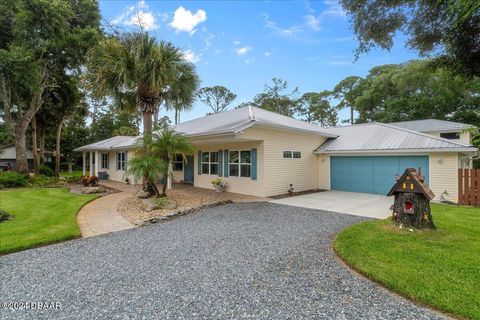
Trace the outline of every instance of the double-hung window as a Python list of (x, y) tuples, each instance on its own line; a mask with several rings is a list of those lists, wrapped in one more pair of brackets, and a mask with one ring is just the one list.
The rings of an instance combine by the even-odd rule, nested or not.
[(217, 175), (218, 175), (218, 152), (202, 152), (202, 174)]
[(240, 150), (238, 151), (229, 151), (229, 175), (233, 177), (246, 177), (251, 178), (251, 150)]
[(301, 152), (299, 151), (283, 151), (283, 158), (289, 159), (293, 158), (294, 159), (300, 159), (301, 157)]
[(183, 171), (183, 156), (181, 155), (176, 155), (176, 156), (173, 161), (173, 171)]
[(117, 153), (116, 170), (119, 171), (123, 171), (125, 170), (126, 162), (126, 153), (124, 152), (119, 152)]
[(101, 156), (101, 169), (108, 169), (109, 167), (109, 154), (107, 153), (102, 153)]

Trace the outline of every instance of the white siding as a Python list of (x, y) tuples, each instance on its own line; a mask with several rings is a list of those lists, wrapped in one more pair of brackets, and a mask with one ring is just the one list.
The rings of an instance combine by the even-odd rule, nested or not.
[(209, 151), (214, 152), (227, 149), (231, 151), (236, 150), (249, 150), (253, 148), (257, 148), (257, 180), (252, 180), (251, 178), (241, 177), (220, 177), (226, 180), (226, 191), (230, 192), (253, 195), (260, 196), (265, 196), (264, 187), (265, 175), (264, 177), (263, 144), (261, 141), (253, 141), (251, 142), (244, 142), (196, 146), (197, 151), (194, 156), (194, 186), (203, 188), (214, 189), (210, 181), (218, 177), (217, 175), (213, 175), (203, 174), (199, 175), (198, 170), (198, 151), (206, 152)]
[(330, 160), (330, 156), (328, 155), (318, 155), (318, 189), (329, 190), (330, 190)]
[(430, 187), (435, 195), (435, 200), (439, 200), (441, 195), (445, 190), (449, 195), (444, 197), (449, 201), (458, 202), (458, 168), (459, 158), (458, 153), (430, 153)]
[[(450, 141), (460, 143), (462, 144), (471, 145), (472, 141), (471, 140), (471, 134), (468, 130), (467, 132), (464, 132), (460, 133), (460, 139), (453, 139)], [(436, 137), (440, 137), (440, 133), (444, 132), (446, 131), (437, 131), (433, 132), (427, 132), (425, 133)], [(460, 130), (457, 132), (461, 132), (461, 130)], [(452, 131), (448, 131), (446, 132), (450, 132)]]

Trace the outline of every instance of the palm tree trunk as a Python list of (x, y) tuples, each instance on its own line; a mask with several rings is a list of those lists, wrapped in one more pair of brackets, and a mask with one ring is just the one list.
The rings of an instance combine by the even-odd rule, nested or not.
[(352, 105), (350, 109), (351, 113), (351, 125), (355, 124), (354, 123), (354, 109)]
[(152, 113), (148, 112), (143, 112), (143, 119), (144, 135), (147, 134), (147, 135), (152, 133)]
[(178, 108), (175, 108), (175, 125), (179, 124), (178, 123), (179, 112)]

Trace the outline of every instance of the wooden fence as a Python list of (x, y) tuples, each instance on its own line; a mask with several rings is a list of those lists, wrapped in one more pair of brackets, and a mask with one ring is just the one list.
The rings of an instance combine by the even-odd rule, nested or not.
[(468, 205), (473, 206), (480, 206), (480, 169), (459, 169), (458, 174), (458, 193), (459, 197), (458, 204)]

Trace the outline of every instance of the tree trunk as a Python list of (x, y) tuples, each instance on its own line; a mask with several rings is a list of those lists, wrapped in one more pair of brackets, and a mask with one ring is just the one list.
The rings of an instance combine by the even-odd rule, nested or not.
[(178, 123), (179, 111), (176, 107), (175, 109), (175, 125), (179, 124)]
[(72, 159), (69, 158), (68, 161), (68, 173), (72, 173), (73, 171), (73, 164), (74, 164)]
[(143, 115), (143, 119), (144, 135), (148, 135), (152, 133), (152, 113), (146, 112), (144, 112)]
[(39, 159), (41, 164), (44, 164), (45, 160), (45, 138), (46, 134), (45, 129), (44, 127), (40, 127), (39, 129), (38, 127), (39, 141)]
[(17, 171), (19, 172), (28, 173), (27, 151), (26, 150), (26, 130), (17, 127), (17, 129), (15, 133), (15, 141), (16, 161)]
[(167, 183), (168, 183), (167, 181), (168, 177), (168, 173), (164, 175), (163, 178), (162, 193), (161, 192), (160, 197), (165, 197), (166, 195)]
[(39, 170), (40, 162), (38, 150), (37, 141), (37, 125), (36, 116), (34, 115), (31, 122), (31, 126), (32, 146), (32, 150), (34, 165), (34, 171), (36, 175), (39, 175)]
[[(430, 201), (422, 194), (403, 192), (399, 192), (395, 195), (395, 199), (393, 207), (393, 223), (398, 226), (409, 228), (422, 229), (434, 229), (436, 228), (433, 222), (430, 207)], [(404, 206), (407, 201), (413, 204), (413, 213), (408, 213), (404, 212)]]
[(352, 105), (350, 109), (351, 113), (351, 125), (355, 124), (354, 123), (354, 109)]
[(62, 120), (59, 124), (57, 128), (56, 135), (56, 149), (55, 154), (56, 158), (55, 165), (55, 174), (57, 178), (58, 178), (60, 174), (61, 156), (61, 136), (64, 119), (62, 116)]

